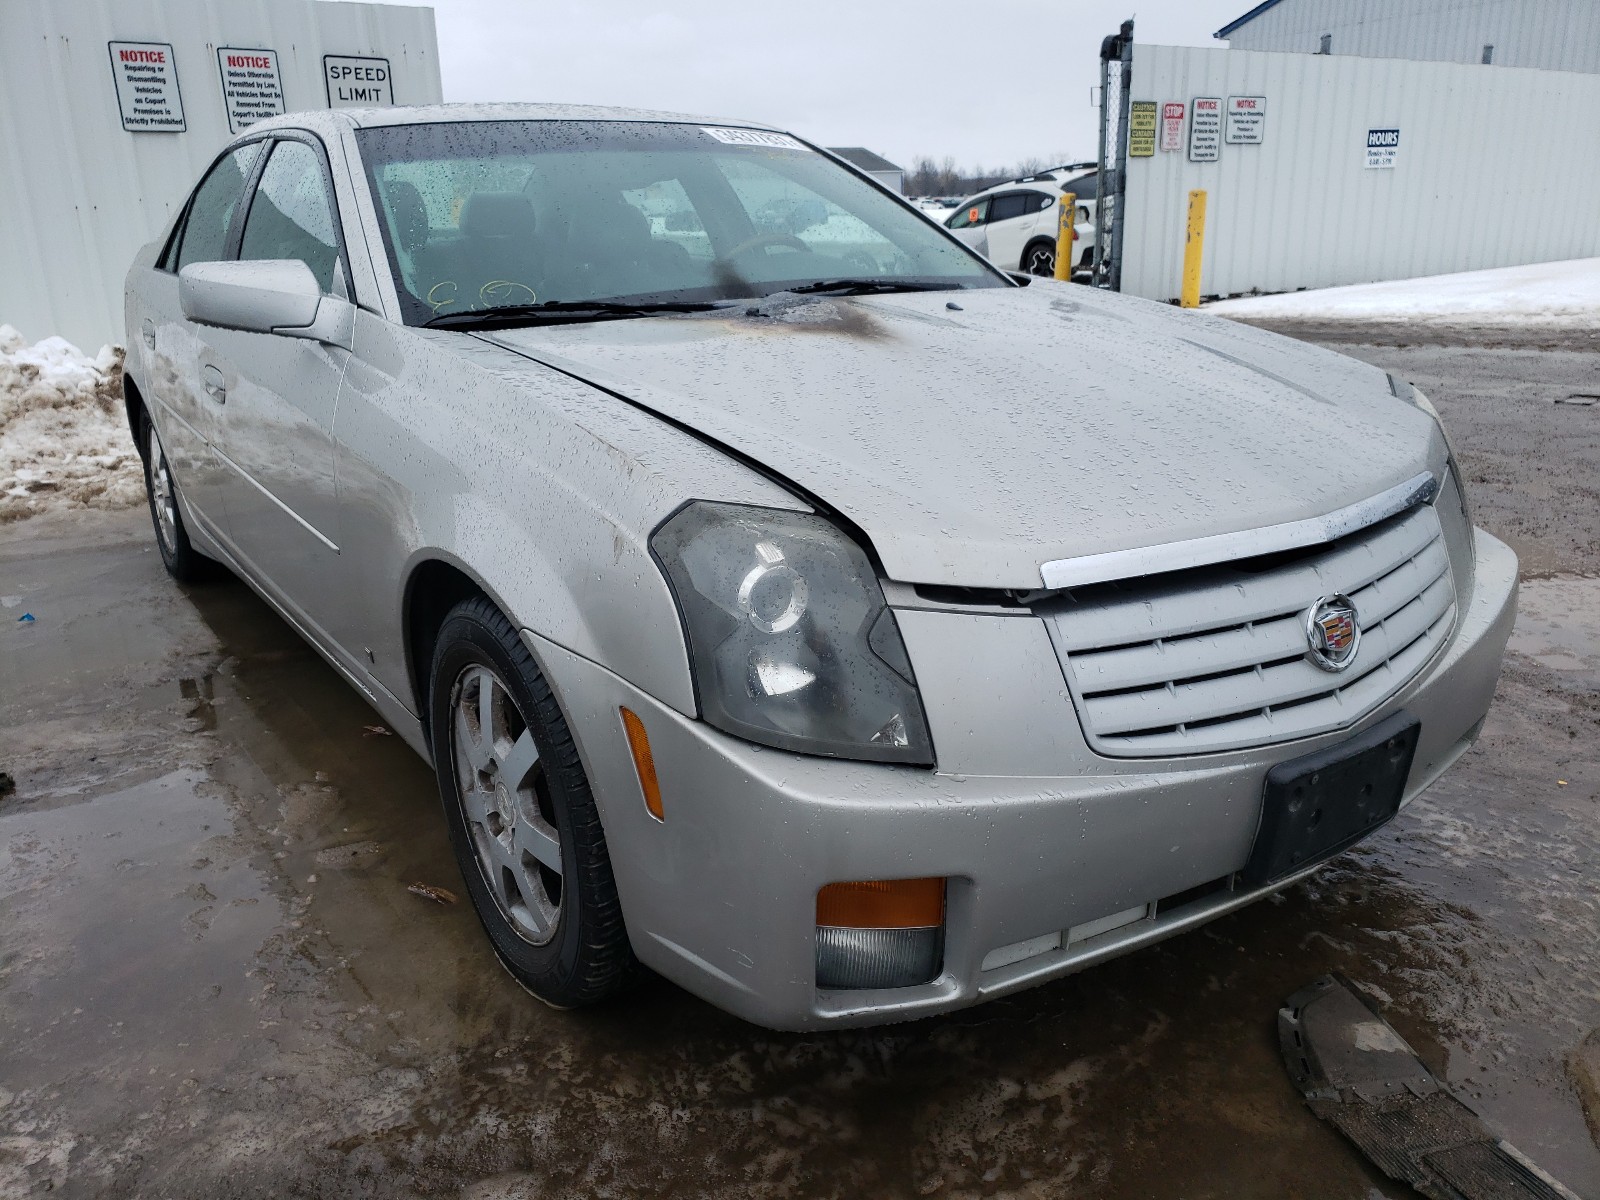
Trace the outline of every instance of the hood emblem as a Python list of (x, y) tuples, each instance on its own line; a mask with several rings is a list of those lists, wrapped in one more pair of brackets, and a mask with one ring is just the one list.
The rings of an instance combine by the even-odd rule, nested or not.
[(1309, 656), (1316, 665), (1329, 672), (1340, 672), (1348, 668), (1354, 660), (1359, 646), (1361, 632), (1354, 603), (1342, 593), (1321, 598), (1307, 610), (1305, 621), (1306, 634), (1310, 649)]

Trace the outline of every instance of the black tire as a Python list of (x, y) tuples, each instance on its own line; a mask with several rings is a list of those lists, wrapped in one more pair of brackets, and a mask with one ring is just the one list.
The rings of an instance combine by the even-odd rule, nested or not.
[[(642, 972), (630, 946), (597, 807), (567, 723), (545, 679), (512, 624), (486, 599), (478, 596), (454, 606), (441, 625), (430, 672), (429, 717), (436, 774), (452, 843), (467, 890), (501, 964), (535, 997), (560, 1009), (598, 1003), (633, 983)], [(479, 709), (483, 688), (494, 685), (487, 738)], [(529, 844), (559, 858), (559, 873), (529, 857)], [(531, 738), (535, 757), (529, 761), (523, 734)]]
[(172, 578), (185, 583), (194, 583), (210, 577), (212, 562), (193, 548), (189, 538), (178, 499), (177, 485), (171, 473), (159, 435), (148, 415), (144, 413), (140, 422), (140, 449), (142, 454), (148, 506), (159, 551), (166, 570)]
[(1037, 277), (1050, 278), (1054, 277), (1056, 250), (1055, 244), (1041, 239), (1030, 243), (1022, 253), (1021, 268), (1024, 272)]

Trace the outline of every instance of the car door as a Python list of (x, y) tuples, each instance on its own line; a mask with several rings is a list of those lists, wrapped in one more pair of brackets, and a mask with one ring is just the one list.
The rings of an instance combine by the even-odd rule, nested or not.
[(140, 291), (145, 306), (140, 319), (139, 342), (132, 351), (141, 356), (147, 403), (189, 517), (215, 537), (226, 530), (224, 467), (213, 451), (218, 410), (202, 376), (203, 332), (182, 318), (177, 272), (185, 265), (228, 258), (229, 240), (262, 145), (260, 141), (240, 146), (221, 156), (197, 185), (167, 247)]
[(986, 228), (988, 247), (986, 253), (991, 262), (1006, 270), (1018, 270), (1023, 249), (1032, 230), (1037, 207), (1033, 200), (1041, 193), (1030, 191), (1009, 191), (993, 196)]
[(962, 205), (946, 219), (945, 226), (959, 239), (980, 254), (987, 254), (987, 224), (991, 197), (980, 197)]
[(207, 327), (201, 369), (219, 392), (214, 447), (224, 466), (228, 542), (241, 565), (270, 593), (288, 604), (326, 642), (339, 591), (339, 527), (333, 428), (340, 385), (350, 357), (351, 289), (325, 151), (311, 135), (278, 135), (272, 143), (248, 201), (238, 236), (237, 259), (301, 260), (313, 271), (324, 293), (316, 324), (329, 330), (329, 339)]

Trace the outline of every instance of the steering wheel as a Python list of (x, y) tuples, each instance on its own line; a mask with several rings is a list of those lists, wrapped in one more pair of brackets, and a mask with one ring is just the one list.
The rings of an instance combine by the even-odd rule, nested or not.
[(748, 251), (766, 246), (781, 245), (807, 253), (811, 253), (811, 247), (797, 237), (782, 233), (767, 233), (754, 236), (740, 243), (721, 257), (724, 261), (735, 258)]

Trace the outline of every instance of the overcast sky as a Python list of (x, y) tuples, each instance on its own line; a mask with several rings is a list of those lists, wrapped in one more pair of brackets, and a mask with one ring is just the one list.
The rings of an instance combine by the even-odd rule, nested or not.
[(1128, 16), (1136, 17), (1136, 42), (1222, 46), (1210, 34), (1254, 5), (1254, 0), (1139, 0), (1137, 7), (1100, 0), (840, 0), (653, 0), (434, 0), (445, 100), (528, 100), (626, 105), (749, 118), (786, 127), (825, 145), (864, 145), (907, 167), (917, 154), (954, 155), (961, 165), (1007, 166), (1027, 157), (1093, 158), (1098, 127), (1089, 96), (1098, 79), (1098, 46)]

